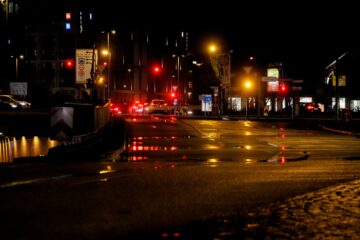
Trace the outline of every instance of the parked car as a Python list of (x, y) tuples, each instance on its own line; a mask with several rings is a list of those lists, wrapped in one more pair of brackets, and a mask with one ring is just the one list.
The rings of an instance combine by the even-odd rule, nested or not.
[(321, 109), (317, 103), (304, 103), (306, 104), (301, 104), (300, 107), (301, 112), (306, 115), (313, 114), (317, 114), (321, 113)]
[(31, 107), (31, 103), (28, 102), (23, 100), (19, 100), (15, 99), (15, 97), (11, 95), (0, 95), (0, 109), (3, 110), (23, 110), (30, 109)]

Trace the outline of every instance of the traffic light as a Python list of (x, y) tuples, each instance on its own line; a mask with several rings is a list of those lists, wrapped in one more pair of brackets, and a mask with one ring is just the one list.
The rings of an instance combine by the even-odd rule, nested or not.
[(158, 65), (153, 65), (152, 68), (152, 73), (155, 75), (157, 75), (161, 73), (161, 67)]
[(170, 98), (173, 99), (177, 98), (176, 97), (176, 93), (175, 92), (171, 92), (170, 94)]
[(64, 65), (66, 69), (71, 70), (74, 68), (74, 60), (72, 59), (67, 59), (64, 61)]
[(288, 89), (287, 90), (287, 86), (284, 82), (280, 82), (279, 87), (279, 92), (284, 94), (287, 93)]

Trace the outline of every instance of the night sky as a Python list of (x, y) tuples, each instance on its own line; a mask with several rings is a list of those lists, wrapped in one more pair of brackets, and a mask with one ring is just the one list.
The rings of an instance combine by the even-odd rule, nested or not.
[[(226, 0), (216, 1), (191, 0), (142, 1), (85, 0), (72, 1), (64, 0), (59, 3), (65, 3), (92, 4), (98, 13), (97, 17), (105, 28), (128, 29), (133, 27), (164, 32), (172, 30), (190, 31), (190, 38), (193, 50), (203, 54), (205, 42), (214, 37), (218, 38), (226, 49), (234, 51), (234, 64), (239, 59), (252, 55), (261, 63), (277, 61), (283, 62), (285, 67), (284, 71), (290, 77), (298, 79), (304, 79), (308, 82), (317, 81), (322, 77), (323, 69), (338, 56), (347, 51), (359, 48), (360, 13), (355, 1), (309, 1), (305, 0), (299, 1), (261, 1), (257, 0), (247, 1)], [(50, 8), (54, 1), (42, 1)]]

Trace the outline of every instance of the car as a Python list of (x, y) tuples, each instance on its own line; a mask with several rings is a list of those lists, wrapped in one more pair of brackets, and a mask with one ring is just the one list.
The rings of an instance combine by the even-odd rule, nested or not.
[(122, 114), (122, 111), (120, 105), (115, 103), (111, 103), (110, 108), (110, 110), (113, 116), (120, 115)]
[(321, 113), (322, 111), (319, 105), (320, 104), (315, 103), (311, 102), (313, 103), (304, 103), (300, 104), (300, 109), (302, 113), (302, 114), (307, 115), (313, 115)]
[(23, 100), (19, 100), (15, 99), (15, 97), (11, 95), (0, 95), (0, 109), (3, 110), (26, 110), (31, 108), (31, 103)]
[(308, 112), (312, 112), (317, 113), (321, 112), (321, 110), (318, 104), (314, 103), (310, 103), (306, 105), (306, 109)]
[(161, 99), (153, 99), (150, 103), (146, 109), (146, 112), (150, 114), (160, 113), (165, 114), (167, 114), (171, 112), (171, 106), (168, 105), (165, 100)]
[(128, 113), (132, 115), (136, 115), (143, 114), (144, 112), (144, 104), (141, 102), (137, 100), (138, 101), (134, 101), (130, 106), (128, 110)]

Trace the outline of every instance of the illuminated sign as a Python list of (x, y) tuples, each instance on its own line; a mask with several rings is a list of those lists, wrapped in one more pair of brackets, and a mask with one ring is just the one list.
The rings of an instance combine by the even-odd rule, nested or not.
[(267, 83), (267, 92), (278, 92), (279, 90), (279, 82), (277, 81), (270, 81), (268, 82)]
[(65, 29), (67, 30), (71, 30), (71, 23), (67, 22), (65, 24)]
[(267, 71), (267, 77), (274, 77), (279, 78), (280, 74), (279, 76), (279, 69), (277, 68), (268, 68)]

